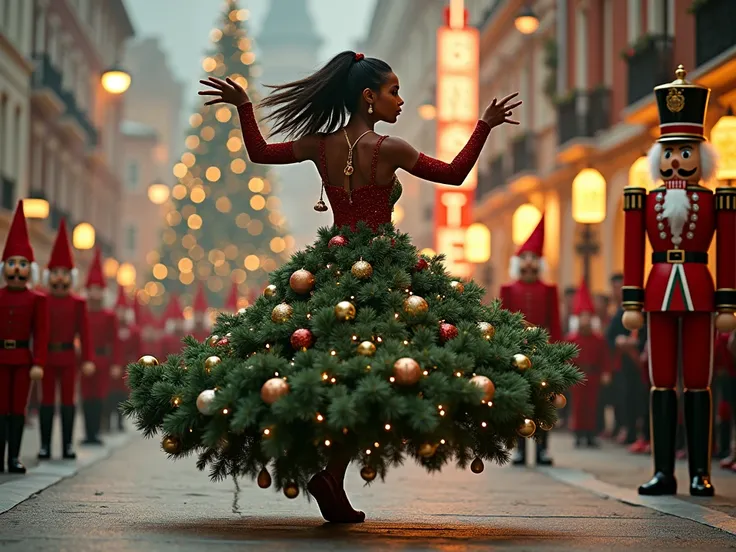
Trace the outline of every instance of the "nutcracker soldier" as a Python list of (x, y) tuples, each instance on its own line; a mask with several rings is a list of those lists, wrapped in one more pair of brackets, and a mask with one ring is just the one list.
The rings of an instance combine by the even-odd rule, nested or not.
[[(679, 356), (683, 366), (684, 412), (690, 481), (690, 495), (713, 496), (714, 489), (711, 482), (712, 396), (710, 387), (713, 365), (714, 322), (719, 331), (732, 331), (736, 326), (736, 247), (736, 188), (719, 187), (713, 192), (699, 183), (714, 176), (716, 159), (713, 149), (705, 140), (703, 125), (711, 89), (687, 82), (685, 69), (680, 65), (675, 72), (676, 80), (654, 88), (660, 119), (660, 137), (648, 154), (653, 181), (663, 180), (663, 185), (649, 192), (643, 188), (627, 187), (624, 193), (625, 227), (625, 253), (622, 322), (629, 331), (641, 328), (644, 322), (643, 310), (647, 314), (650, 385), (650, 410), (654, 473), (652, 479), (639, 487), (639, 495), (667, 495), (676, 493), (675, 464), (675, 444), (678, 415), (677, 378)], [(708, 268), (708, 248), (716, 233), (716, 286)], [(645, 285), (643, 279), (646, 235), (652, 247), (652, 267)]]
[(610, 381), (609, 364), (609, 354), (606, 341), (600, 331), (601, 321), (596, 316), (596, 309), (585, 280), (577, 289), (573, 304), (572, 315), (569, 320), (570, 329), (564, 340), (576, 344), (580, 351), (575, 363), (586, 376), (585, 386), (576, 386), (573, 390), (570, 427), (575, 433), (577, 446), (597, 447), (596, 435), (598, 428), (597, 412), (601, 384)]
[(119, 347), (117, 321), (115, 314), (103, 306), (106, 284), (102, 269), (100, 251), (96, 249), (94, 258), (89, 270), (86, 285), (91, 340), (96, 369), (93, 375), (82, 380), (81, 388), (86, 437), (82, 444), (91, 445), (102, 445), (99, 435), (104, 419), (110, 420), (107, 410), (110, 382), (110, 373), (119, 369)]
[[(556, 285), (544, 283), (540, 274), (543, 268), (544, 224), (544, 215), (528, 239), (517, 251), (511, 262), (510, 275), (514, 282), (502, 286), (500, 296), (504, 308), (516, 312), (521, 312), (529, 323), (545, 328), (549, 335), (551, 341), (559, 341), (562, 336), (558, 293)], [(541, 432), (537, 445), (537, 456), (536, 460), (538, 465), (552, 465), (552, 460), (548, 453), (548, 432)], [(525, 439), (519, 437), (512, 461), (513, 465), (522, 465), (526, 464)]]
[(43, 280), (49, 308), (49, 336), (47, 365), (42, 383), (42, 398), (39, 415), (41, 439), (38, 460), (51, 459), (51, 440), (56, 401), (57, 381), (60, 388), (60, 404), (62, 428), (62, 455), (65, 460), (77, 458), (72, 445), (75, 413), (75, 398), (78, 361), (74, 339), (79, 338), (82, 367), (85, 376), (91, 376), (95, 370), (91, 348), (86, 301), (70, 292), (76, 285), (77, 272), (68, 239), (66, 223), (62, 218)]
[(108, 404), (104, 411), (107, 417), (104, 421), (108, 427), (112, 427), (112, 419), (113, 414), (117, 416), (117, 431), (124, 431), (123, 417), (119, 410), (120, 403), (126, 400), (129, 394), (125, 379), (125, 372), (121, 367), (140, 359), (142, 346), (140, 330), (136, 323), (135, 311), (131, 305), (123, 287), (119, 286), (115, 310), (118, 326), (118, 345), (120, 353), (120, 364), (112, 365), (110, 375), (110, 391), (108, 397)]
[(8, 444), (8, 472), (13, 473), (25, 473), (26, 469), (19, 459), (25, 421), (25, 414), (32, 380), (42, 380), (47, 357), (48, 341), (48, 310), (47, 299), (44, 295), (30, 289), (29, 285), (32, 280), (37, 280), (38, 270), (30, 243), (23, 208), (23, 202), (19, 201), (9, 230), (0, 264), (0, 271), (6, 283), (0, 290), (0, 323), (4, 329), (0, 331), (0, 446), (0, 472), (4, 471), (5, 444)]
[(194, 338), (201, 342), (207, 339), (210, 334), (209, 324), (207, 312), (208, 306), (206, 295), (203, 284), (200, 281), (193, 303), (193, 324), (192, 334)]

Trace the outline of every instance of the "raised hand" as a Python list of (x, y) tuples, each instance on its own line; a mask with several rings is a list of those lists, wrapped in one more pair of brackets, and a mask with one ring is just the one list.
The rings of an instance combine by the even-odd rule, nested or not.
[(215, 90), (200, 90), (197, 95), (204, 96), (215, 96), (216, 98), (205, 103), (206, 106), (222, 103), (232, 104), (237, 107), (250, 101), (249, 97), (245, 90), (237, 83), (228, 77), (224, 81), (210, 76), (208, 80), (200, 80), (201, 84), (210, 87)]
[(513, 114), (512, 110), (524, 103), (520, 100), (511, 104), (507, 103), (516, 97), (520, 93), (516, 92), (503, 98), (500, 102), (495, 98), (483, 113), (482, 120), (488, 124), (491, 128), (506, 123), (519, 126), (520, 122), (512, 119)]

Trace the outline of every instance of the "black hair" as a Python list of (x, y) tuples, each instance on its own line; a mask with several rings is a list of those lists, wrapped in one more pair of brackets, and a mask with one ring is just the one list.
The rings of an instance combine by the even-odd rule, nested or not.
[(320, 132), (332, 132), (345, 124), (349, 113), (354, 113), (359, 109), (362, 92), (367, 88), (378, 92), (381, 86), (392, 71), (391, 67), (383, 61), (375, 58), (368, 58), (351, 51), (344, 51), (334, 57), (315, 73), (300, 80), (280, 85), (266, 85), (274, 91), (261, 102), (260, 106), (273, 109), (266, 119), (273, 122), (272, 134), (283, 134), (287, 137), (296, 138)]
[(620, 282), (624, 280), (624, 275), (621, 273), (614, 273), (610, 278), (610, 282), (612, 283), (616, 283)]

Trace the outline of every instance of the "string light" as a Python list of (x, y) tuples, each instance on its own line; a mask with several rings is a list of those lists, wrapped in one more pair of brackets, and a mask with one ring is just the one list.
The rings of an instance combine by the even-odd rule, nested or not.
[(226, 408), (225, 407), (222, 411), (223, 416), (224, 415), (227, 415), (229, 412), (230, 411)]
[(445, 439), (441, 439), (440, 442), (440, 444), (444, 445), (446, 443)]
[(316, 417), (316, 418), (318, 422), (322, 422), (324, 419), (324, 417), (320, 414), (318, 413)]
[(336, 377), (335, 379), (334, 377), (330, 379), (331, 383), (334, 383), (332, 384), (336, 383)]
[(384, 425), (384, 429), (387, 431), (390, 431), (391, 429), (391, 425), (387, 423), (387, 424)]
[(331, 445), (331, 441), (328, 439), (327, 439), (324, 441), (324, 445), (328, 447)]
[(392, 375), (389, 379), (390, 382), (393, 383), (395, 382), (395, 379)]
[(485, 421), (481, 423), (481, 426), (484, 428), (488, 427), (487, 426), (487, 424)]
[(324, 380), (328, 380), (329, 378), (329, 377), (327, 373), (323, 373), (322, 375), (322, 379)]
[(375, 448), (379, 448), (380, 446), (381, 445), (377, 442), (374, 442), (374, 446)]

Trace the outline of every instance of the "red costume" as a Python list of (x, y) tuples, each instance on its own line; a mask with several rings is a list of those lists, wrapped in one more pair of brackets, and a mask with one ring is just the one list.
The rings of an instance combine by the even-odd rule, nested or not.
[(225, 312), (233, 313), (237, 312), (238, 308), (239, 294), (239, 287), (237, 283), (233, 281), (231, 285), (230, 291), (225, 303), (224, 308)]
[(114, 412), (117, 416), (117, 427), (119, 431), (123, 430), (123, 418), (119, 411), (119, 404), (127, 399), (129, 392), (126, 382), (125, 366), (138, 360), (142, 354), (141, 332), (136, 322), (135, 313), (126, 295), (123, 287), (119, 286), (115, 308), (118, 324), (118, 345), (120, 353), (120, 359), (115, 371), (111, 371), (109, 401), (106, 411), (108, 417), (105, 421), (112, 425), (110, 418)]
[(86, 437), (84, 444), (101, 445), (99, 437), (103, 417), (109, 420), (109, 414), (106, 412), (110, 387), (110, 373), (112, 368), (120, 365), (120, 352), (118, 336), (118, 326), (116, 316), (112, 311), (103, 308), (102, 297), (106, 284), (102, 269), (101, 259), (99, 250), (97, 250), (89, 271), (86, 286), (89, 295), (88, 306), (91, 339), (96, 370), (93, 376), (83, 379), (81, 387), (85, 419)]
[[(583, 280), (574, 297), (573, 314), (570, 321), (571, 331), (564, 340), (576, 344), (579, 349), (579, 355), (574, 362), (587, 378), (584, 386), (575, 386), (572, 390), (571, 428), (576, 434), (578, 445), (582, 439), (587, 439), (588, 445), (595, 446), (595, 435), (597, 428), (597, 408), (602, 376), (609, 372), (609, 354), (607, 344), (604, 337), (591, 326), (595, 315), (595, 307), (587, 286)], [(582, 316), (591, 317), (588, 327), (580, 328), (580, 320)]]
[[(648, 153), (653, 181), (663, 180), (664, 184), (648, 193), (645, 188), (626, 187), (624, 200), (625, 220), (624, 324), (630, 329), (641, 327), (643, 310), (647, 313), (652, 432), (655, 476), (639, 488), (639, 493), (649, 495), (676, 494), (677, 484), (674, 475), (678, 358), (682, 359), (686, 426), (691, 495), (712, 496), (714, 492), (710, 479), (712, 416), (711, 382), (713, 363), (713, 314), (718, 311), (717, 323), (722, 330), (733, 324), (736, 305), (736, 188), (719, 188), (714, 192), (700, 185), (700, 179), (708, 181), (715, 172), (715, 156), (704, 137), (703, 128), (710, 90), (685, 80), (686, 73), (681, 65), (676, 72), (677, 80), (655, 88), (660, 118), (661, 137)], [(645, 286), (643, 281), (645, 242), (647, 235), (652, 248), (652, 268)], [(716, 233), (716, 287), (708, 267), (708, 248)]]
[[(69, 459), (77, 458), (72, 445), (75, 408), (75, 398), (78, 364), (77, 354), (75, 350), (75, 340), (78, 336), (81, 349), (81, 357), (87, 372), (94, 371), (86, 301), (70, 292), (73, 287), (76, 273), (67, 234), (66, 223), (62, 218), (45, 275), (49, 309), (49, 333), (48, 358), (42, 385), (42, 401), (39, 415), (41, 442), (38, 458), (42, 460), (51, 458), (51, 439), (54, 414), (57, 403), (56, 397), (57, 383), (60, 388), (60, 405), (62, 425), (63, 458)], [(54, 275), (54, 281), (50, 282), (52, 271)]]
[(194, 325), (192, 333), (194, 338), (201, 342), (205, 341), (209, 337), (210, 333), (208, 326), (208, 321), (207, 317), (208, 305), (206, 295), (203, 284), (200, 281), (193, 303), (193, 313)]
[(172, 294), (163, 317), (164, 329), (164, 335), (162, 338), (162, 352), (164, 353), (159, 360), (163, 361), (167, 356), (179, 353), (183, 346), (182, 342), (184, 317), (182, 308), (178, 296), (174, 294)]
[(25, 414), (32, 378), (41, 379), (47, 358), (49, 324), (47, 300), (45, 296), (28, 288), (28, 283), (34, 271), (34, 255), (29, 241), (22, 201), (19, 200), (7, 237), (3, 253), (1, 271), (7, 284), (0, 289), (0, 385), (0, 442), (2, 446), (0, 458), (0, 472), (4, 471), (2, 462), (6, 443), (8, 444), (8, 470), (12, 473), (25, 473), (25, 468), (19, 459), (25, 421)]
[[(549, 334), (551, 341), (558, 341), (562, 338), (558, 291), (556, 285), (543, 283), (539, 277), (543, 253), (544, 237), (544, 218), (543, 216), (526, 242), (519, 248), (511, 262), (511, 275), (515, 282), (501, 286), (500, 295), (503, 308), (515, 312), (521, 312), (529, 323), (545, 328)], [(552, 461), (547, 452), (547, 432), (540, 432), (537, 448), (537, 465), (551, 465)], [(522, 465), (526, 463), (525, 450), (525, 442), (523, 438), (519, 438), (512, 461), (514, 465)], [(524, 264), (525, 277), (521, 278), (521, 264)]]

